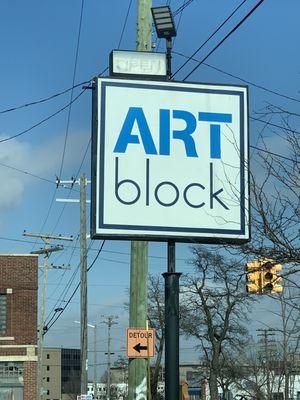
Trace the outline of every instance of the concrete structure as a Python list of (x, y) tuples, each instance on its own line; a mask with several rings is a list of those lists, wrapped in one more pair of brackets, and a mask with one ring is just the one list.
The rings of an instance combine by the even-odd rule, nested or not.
[(12, 398), (15, 400), (36, 400), (37, 362), (36, 348), (37, 346), (37, 316), (38, 272), (38, 256), (29, 254), (31, 255), (0, 255), (0, 398), (5, 400)]
[(75, 400), (80, 393), (80, 349), (54, 348), (44, 348), (43, 355), (43, 378), (44, 400)]

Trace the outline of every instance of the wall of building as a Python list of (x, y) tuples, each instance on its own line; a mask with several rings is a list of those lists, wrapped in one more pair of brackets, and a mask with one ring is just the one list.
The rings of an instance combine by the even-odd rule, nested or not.
[(44, 348), (43, 353), (43, 365), (42, 369), (43, 377), (43, 388), (45, 392), (44, 400), (57, 400), (61, 399), (61, 348)]
[(24, 400), (32, 400), (36, 399), (36, 390), (37, 358), (36, 354), (37, 340), (37, 324), (38, 280), (37, 276), (38, 270), (38, 257), (34, 255), (0, 255), (0, 295), (4, 301), (2, 303), (2, 312), (0, 322), (1, 327), (0, 332), (0, 371), (18, 371), (23, 375), (14, 381), (9, 379), (4, 373), (0, 377), (0, 386), (23, 386), (23, 396)]
[(43, 351), (43, 388), (45, 391), (44, 400), (76, 400), (78, 394), (80, 394), (80, 349), (56, 348), (51, 348), (45, 347)]

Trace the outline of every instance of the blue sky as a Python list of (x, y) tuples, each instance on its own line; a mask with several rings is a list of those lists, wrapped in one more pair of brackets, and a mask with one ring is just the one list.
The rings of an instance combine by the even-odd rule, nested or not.
[[(72, 86), (81, 4), (81, 0), (43, 0), (13, 1), (3, 0), (1, 4), (0, 23), (1, 70), (0, 79), (0, 111), (49, 96)], [(298, 48), (300, 3), (296, 0), (266, 0), (256, 11), (206, 62), (229, 73), (291, 97), (300, 98), (299, 68), (300, 60)], [(0, 199), (0, 252), (5, 253), (28, 253), (43, 245), (21, 235), (23, 231), (71, 235), (77, 235), (79, 230), (79, 205), (68, 204), (61, 215), (63, 204), (54, 202), (46, 219), (52, 198), (68, 197), (68, 189), (56, 189), (55, 185), (0, 165), (1, 186)], [(119, 315), (119, 324), (113, 328), (115, 339), (113, 345), (118, 351), (124, 344), (127, 316), (123, 308), (129, 283), (130, 242), (108, 241), (89, 275), (89, 321), (93, 323), (100, 320), (100, 315)], [(129, 3), (129, 0), (86, 0), (84, 5), (75, 82), (83, 82), (100, 73), (108, 64), (109, 52), (118, 46)], [(14, 140), (0, 143), (0, 163), (52, 180), (59, 174), (68, 115), (67, 110), (38, 127)], [(189, 56), (233, 10), (241, 2), (218, 0), (194, 0), (182, 13), (174, 50)], [(76, 174), (90, 138), (91, 126), (91, 92), (87, 91), (72, 105), (65, 157), (61, 179), (69, 179)], [(47, 102), (0, 115), (0, 140), (13, 135), (33, 125), (68, 103), (70, 97), (68, 93)], [(53, 346), (79, 346), (79, 327), (71, 322), (79, 318), (79, 298), (78, 293), (66, 311), (47, 335), (47, 344)], [(292, 111), (296, 110), (297, 103), (249, 85), (250, 115), (270, 102)], [(47, 311), (51, 311), (73, 272), (50, 271), (47, 292)], [(242, 82), (203, 65), (189, 78), (190, 81), (238, 84)], [(149, 270), (152, 274), (166, 271), (166, 244), (150, 243)], [(195, 58), (201, 59), (257, 2), (248, 0), (233, 19), (201, 51)], [(120, 49), (135, 49), (136, 4), (133, 0)], [(70, 263), (74, 271), (79, 262), (79, 245), (72, 249), (73, 244), (67, 243), (65, 250), (52, 256), (50, 261), (55, 264)], [(189, 255), (189, 244), (179, 244), (177, 248), (177, 269), (186, 273), (189, 269), (185, 262)], [(286, 155), (277, 137), (270, 133), (267, 140), (268, 149)], [(255, 145), (257, 134), (262, 126), (250, 120), (250, 141)], [(105, 326), (100, 329), (99, 350), (104, 351), (106, 338)], [(94, 242), (89, 253), (89, 264), (94, 259), (101, 242)], [(191, 62), (175, 77), (181, 81), (195, 63)], [(186, 60), (174, 53), (173, 64), (174, 71)], [(90, 176), (89, 151), (81, 170)], [(173, 12), (183, 4), (183, 0), (172, 0), (171, 5)], [(184, 351), (184, 361), (192, 360), (193, 352)], [(79, 279), (77, 275), (68, 294), (72, 292)], [(159, 51), (164, 51), (164, 42), (159, 41)], [(154, 1), (153, 5), (164, 5), (164, 1)], [(75, 97), (80, 91), (80, 87), (73, 92)]]

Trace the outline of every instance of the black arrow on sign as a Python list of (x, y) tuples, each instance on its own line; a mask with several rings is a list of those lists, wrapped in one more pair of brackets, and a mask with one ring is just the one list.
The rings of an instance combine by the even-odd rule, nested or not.
[(139, 343), (132, 348), (137, 351), (139, 354), (141, 351), (142, 350), (147, 350), (147, 346), (142, 346), (141, 343)]

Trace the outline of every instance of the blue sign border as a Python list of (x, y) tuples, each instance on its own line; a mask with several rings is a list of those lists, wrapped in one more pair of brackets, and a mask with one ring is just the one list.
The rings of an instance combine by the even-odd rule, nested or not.
[[(238, 90), (241, 86), (237, 86), (237, 90), (183, 87), (170, 85), (159, 85), (154, 82), (147, 84), (139, 82), (131, 83), (116, 81), (101, 81), (101, 92), (100, 113), (101, 117), (100, 136), (98, 139), (98, 131), (92, 133), (97, 136), (96, 141), (100, 139), (101, 143), (100, 152), (95, 161), (95, 148), (93, 154), (94, 163), (100, 163), (100, 176), (94, 174), (96, 179), (99, 179), (99, 193), (98, 216), (98, 227), (92, 223), (92, 233), (93, 237), (104, 237), (120, 239), (120, 238), (131, 239), (135, 232), (131, 234), (115, 233), (110, 234), (106, 233), (101, 234), (96, 231), (100, 229), (124, 230), (135, 231), (141, 230), (146, 231), (156, 231), (157, 235), (152, 233), (143, 235), (138, 233), (134, 236), (147, 240), (146, 236), (154, 240), (166, 240), (175, 237), (182, 241), (189, 241), (189, 236), (179, 236), (181, 232), (216, 234), (231, 235), (240, 235), (245, 236), (246, 231), (245, 192), (245, 164), (244, 105), (245, 92)], [(240, 108), (240, 172), (240, 213), (241, 225), (239, 229), (220, 229), (165, 226), (123, 225), (117, 224), (105, 224), (103, 220), (104, 204), (104, 174), (105, 124), (105, 116), (106, 92), (108, 87), (117, 87), (142, 89), (180, 91), (198, 93), (223, 94), (238, 96)], [(192, 238), (200, 242), (214, 242), (218, 241), (225, 242), (244, 242), (250, 240), (250, 238), (218, 238), (210, 237), (206, 238), (197, 236)], [(159, 232), (165, 231), (169, 232), (159, 237)], [(97, 104), (97, 110), (93, 111), (99, 112)]]

